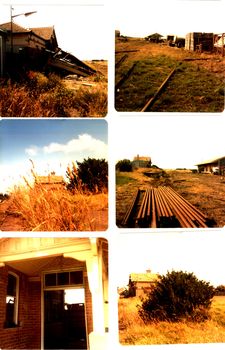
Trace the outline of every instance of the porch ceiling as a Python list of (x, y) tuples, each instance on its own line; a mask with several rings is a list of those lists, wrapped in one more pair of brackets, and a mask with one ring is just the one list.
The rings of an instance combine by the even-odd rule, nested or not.
[(13, 268), (25, 274), (30, 277), (35, 277), (40, 276), (43, 271), (49, 271), (62, 270), (62, 271), (70, 268), (75, 266), (83, 268), (85, 264), (81, 262), (71, 258), (66, 258), (62, 256), (64, 255), (57, 255), (59, 256), (44, 257), (34, 258), (22, 260), (15, 261), (5, 262), (5, 264), (12, 268)]
[(47, 269), (48, 267), (58, 263), (60, 259), (60, 256), (55, 256), (53, 257), (46, 257), (30, 259), (15, 261), (6, 262), (6, 266), (7, 265), (29, 276), (29, 277), (38, 276), (40, 275), (42, 271)]

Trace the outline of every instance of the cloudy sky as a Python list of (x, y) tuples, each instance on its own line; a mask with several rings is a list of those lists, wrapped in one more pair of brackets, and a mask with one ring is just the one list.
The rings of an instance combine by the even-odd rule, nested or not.
[(32, 166), (31, 159), (35, 166), (36, 172), (40, 175), (47, 175), (50, 171), (55, 171), (57, 175), (65, 175), (67, 165), (74, 161), (82, 161), (87, 158), (108, 159), (107, 152), (107, 123), (103, 120), (82, 120), (38, 119), (40, 120), (32, 119), (21, 120), (5, 119), (0, 121), (0, 192), (4, 192), (15, 184), (22, 183), (21, 175), (29, 179), (30, 173)]
[(116, 136), (112, 155), (115, 163), (119, 160), (126, 159), (132, 160), (138, 154), (141, 156), (150, 156), (153, 164), (165, 169), (184, 168), (196, 168), (195, 165), (203, 161), (224, 156), (225, 154), (225, 140), (224, 136), (225, 124), (224, 116), (216, 114), (207, 115), (203, 114), (191, 115), (183, 114), (175, 115), (161, 114), (156, 116), (140, 116), (127, 118), (126, 116), (120, 117), (118, 124), (113, 126), (113, 131)]
[[(13, 1), (13, 15), (15, 15), (32, 11), (38, 11), (29, 17), (21, 16), (14, 18), (14, 22), (26, 28), (50, 26), (54, 26), (58, 42), (59, 47), (73, 54), (79, 59), (83, 60), (100, 59), (108, 59), (108, 37), (106, 21), (105, 8), (102, 0), (97, 1), (93, 0), (71, 1), (61, 1), (61, 5), (57, 5), (58, 1), (47, 1), (48, 6), (45, 5), (46, 1), (28, 1), (24, 0), (23, 2), (19, 1)], [(4, 5), (0, 5), (0, 23), (5, 23), (10, 21), (10, 1), (4, 1)], [(24, 5), (19, 5), (21, 3)]]
[(182, 35), (182, 36), (190, 32), (209, 32), (220, 33), (224, 32), (224, 0), (150, 0), (139, 0), (137, 1), (127, 0), (118, 1), (117, 11), (115, 13), (115, 25), (116, 29), (120, 30), (123, 35), (138, 37), (144, 37), (150, 34), (157, 32), (163, 35), (171, 34)]
[(124, 233), (119, 235), (115, 241), (113, 248), (116, 253), (112, 258), (112, 266), (111, 272), (115, 279), (114, 283), (118, 286), (124, 286), (128, 284), (130, 273), (145, 273), (147, 269), (151, 269), (152, 273), (158, 273), (163, 275), (172, 270), (191, 272), (195, 274), (197, 278), (210, 282), (214, 286), (225, 284), (224, 266), (225, 264), (225, 256), (223, 251), (225, 242), (225, 237), (223, 232), (192, 232), (159, 232), (149, 235), (149, 233)]

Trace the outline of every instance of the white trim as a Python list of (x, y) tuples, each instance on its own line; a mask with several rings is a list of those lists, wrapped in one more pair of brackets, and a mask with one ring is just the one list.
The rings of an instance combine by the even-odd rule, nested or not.
[[(19, 300), (19, 275), (18, 275), (15, 273), (11, 271), (8, 271), (8, 276), (11, 275), (15, 277), (16, 279), (16, 288), (15, 305), (13, 319), (14, 322), (17, 327), (18, 325), (18, 316)], [(8, 282), (7, 283), (8, 285)], [(6, 294), (7, 296), (7, 293)]]

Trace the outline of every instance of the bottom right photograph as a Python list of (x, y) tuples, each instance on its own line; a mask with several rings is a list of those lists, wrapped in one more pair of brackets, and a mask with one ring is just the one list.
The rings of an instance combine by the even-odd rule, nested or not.
[(116, 260), (114, 262), (114, 268), (117, 272), (115, 276), (118, 295), (118, 325), (119, 341), (121, 345), (185, 344), (225, 343), (225, 257), (224, 253), (225, 235), (223, 231), (189, 231), (185, 232), (125, 233), (118, 235)]

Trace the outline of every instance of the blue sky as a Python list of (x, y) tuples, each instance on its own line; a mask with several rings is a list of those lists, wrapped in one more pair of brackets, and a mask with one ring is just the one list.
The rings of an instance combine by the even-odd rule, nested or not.
[[(103, 1), (88, 0), (76, 1), (78, 0), (61, 2), (61, 5), (57, 5), (57, 1), (48, 1), (47, 6), (45, 1), (37, 1), (33, 2), (24, 0), (21, 6), (19, 1), (13, 1), (13, 15), (21, 14), (26, 12), (37, 11), (29, 17), (21, 16), (14, 18), (14, 22), (26, 28), (50, 26), (54, 26), (58, 42), (60, 48), (73, 54), (79, 59), (83, 60), (102, 59), (108, 59), (108, 35), (106, 17), (106, 10), (103, 5)], [(0, 23), (10, 22), (10, 2), (6, 1), (5, 0), (4, 5), (0, 5)]]
[(19, 182), (21, 176), (29, 176), (31, 167), (30, 159), (34, 162), (36, 171), (40, 175), (47, 175), (50, 171), (54, 171), (61, 176), (65, 174), (67, 165), (74, 161), (83, 161), (84, 158), (103, 158), (107, 160), (107, 148), (108, 139), (107, 122), (104, 120), (81, 120), (75, 119), (71, 120), (51, 119), (28, 119), (24, 120), (14, 119), (5, 119), (0, 121), (0, 170), (1, 168), (0, 179), (1, 183), (0, 188), (0, 192), (4, 191), (10, 186)]

